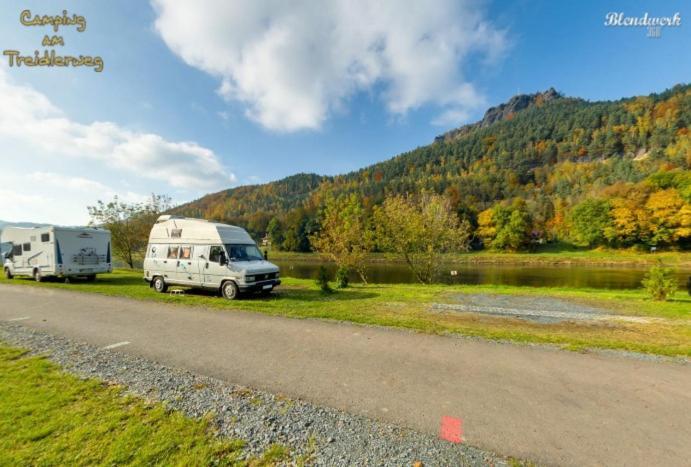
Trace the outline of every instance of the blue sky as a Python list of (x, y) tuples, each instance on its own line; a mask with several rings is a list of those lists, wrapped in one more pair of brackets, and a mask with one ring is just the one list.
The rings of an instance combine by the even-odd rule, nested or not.
[[(362, 4), (334, 0), (330, 8), (314, 8), (307, 2), (235, 1), (176, 2), (172, 0), (106, 2), (69, 1), (56, 8), (41, 2), (4, 1), (0, 17), (0, 50), (17, 49), (25, 56), (42, 49), (41, 38), (54, 32), (47, 27), (26, 27), (19, 24), (19, 11), (29, 8), (33, 14), (60, 14), (63, 8), (86, 17), (87, 31), (78, 34), (73, 27), (60, 27), (66, 46), (54, 48), (58, 54), (100, 55), (106, 64), (102, 74), (87, 68), (7, 68), (7, 57), (0, 57), (0, 135), (4, 144), (0, 182), (0, 219), (74, 224), (87, 222), (86, 205), (117, 195), (131, 201), (143, 200), (149, 192), (168, 193), (179, 203), (227, 187), (274, 180), (299, 172), (334, 174), (350, 171), (426, 144), (443, 131), (479, 119), (487, 107), (504, 101), (514, 94), (540, 91), (552, 86), (565, 94), (593, 100), (617, 98), (660, 91), (690, 77), (688, 2), (605, 2), (503, 1), (489, 2), (440, 0), (434, 2)], [(664, 29), (659, 39), (648, 39), (644, 28), (604, 27), (605, 13), (622, 12), (629, 16), (682, 14), (682, 27)]]

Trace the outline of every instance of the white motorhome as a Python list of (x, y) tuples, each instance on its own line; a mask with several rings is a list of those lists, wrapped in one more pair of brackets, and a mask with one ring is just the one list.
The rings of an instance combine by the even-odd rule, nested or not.
[(254, 241), (246, 231), (240, 227), (210, 222), (205, 220), (163, 215), (158, 218), (151, 231), (144, 264), (144, 278), (157, 292), (164, 293), (170, 284), (190, 287), (217, 290), (227, 299), (236, 299), (241, 292), (261, 292), (267, 294), (280, 284), (279, 268), (265, 259)]
[(29, 276), (40, 282), (47, 277), (83, 277), (89, 280), (95, 279), (96, 274), (112, 272), (111, 255), (111, 235), (109, 231), (97, 228), (45, 226), (32, 228), (14, 227), (4, 228), (0, 237), (0, 243), (9, 247), (3, 256), (4, 262), (3, 266), (5, 275), (9, 280), (15, 276)]

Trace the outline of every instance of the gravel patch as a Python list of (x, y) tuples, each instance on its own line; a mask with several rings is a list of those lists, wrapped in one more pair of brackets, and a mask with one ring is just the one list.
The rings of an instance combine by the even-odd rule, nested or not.
[(554, 298), (492, 294), (458, 294), (451, 297), (452, 303), (437, 303), (432, 305), (433, 310), (442, 310), (462, 312), (471, 312), (522, 319), (544, 323), (552, 323), (576, 320), (596, 320), (611, 319), (612, 315), (605, 310), (568, 301)]
[(128, 392), (155, 401), (162, 401), (171, 409), (178, 410), (191, 417), (211, 416), (220, 436), (246, 440), (246, 456), (258, 455), (274, 442), (289, 446), (293, 458), (303, 455), (309, 465), (325, 466), (342, 465), (377, 466), (405, 466), (420, 461), (426, 466), (462, 466), (507, 465), (507, 460), (501, 456), (463, 444), (455, 444), (443, 441), (433, 436), (329, 408), (319, 407), (301, 400), (292, 399), (232, 384), (216, 379), (164, 366), (152, 361), (112, 350), (100, 349), (91, 345), (48, 334), (14, 323), (0, 323), (0, 340), (31, 350), (35, 354), (43, 354), (69, 371), (83, 378), (95, 378), (125, 386)]

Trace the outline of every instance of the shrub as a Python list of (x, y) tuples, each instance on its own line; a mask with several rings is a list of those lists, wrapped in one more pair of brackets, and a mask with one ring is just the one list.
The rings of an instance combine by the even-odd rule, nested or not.
[(672, 269), (658, 265), (652, 267), (646, 274), (642, 282), (643, 285), (653, 299), (663, 301), (674, 294), (678, 286), (677, 282), (673, 275)]
[(320, 289), (324, 293), (331, 293), (332, 290), (329, 284), (329, 278), (327, 270), (324, 266), (320, 266), (317, 273), (316, 282)]
[(338, 288), (347, 288), (349, 285), (349, 276), (348, 278), (349, 270), (347, 267), (339, 267), (336, 273), (336, 278), (335, 276), (336, 283)]

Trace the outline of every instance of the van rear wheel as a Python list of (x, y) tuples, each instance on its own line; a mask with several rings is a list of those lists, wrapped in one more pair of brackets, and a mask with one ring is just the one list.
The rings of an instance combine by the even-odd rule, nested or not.
[(12, 279), (13, 279), (13, 275), (10, 270), (9, 268), (4, 268), (4, 272), (5, 278), (9, 280)]
[(168, 286), (165, 282), (163, 278), (164, 277), (158, 276), (153, 279), (153, 287), (156, 292), (161, 293), (165, 293), (167, 290)]
[(221, 288), (221, 292), (224, 298), (229, 300), (233, 300), (237, 298), (239, 294), (239, 290), (237, 286), (234, 282), (229, 280), (229, 281), (224, 282)]

